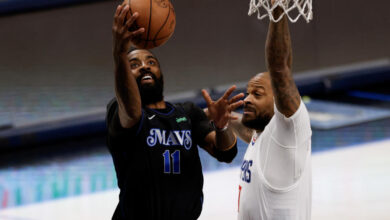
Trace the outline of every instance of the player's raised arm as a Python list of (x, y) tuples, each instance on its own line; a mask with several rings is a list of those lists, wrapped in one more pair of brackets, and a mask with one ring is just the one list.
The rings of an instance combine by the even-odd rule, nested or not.
[[(287, 117), (293, 116), (300, 104), (300, 96), (292, 76), (292, 49), (287, 17), (284, 15), (282, 19), (278, 22), (270, 22), (266, 43), (266, 61), (268, 70), (270, 74), (272, 87), (275, 99), (276, 106), (281, 113)], [(273, 12), (274, 17), (279, 17), (283, 12), (282, 8), (278, 7)]]
[(125, 128), (129, 128), (137, 123), (141, 116), (141, 99), (135, 77), (131, 74), (129, 61), (127, 56), (131, 43), (131, 39), (140, 34), (145, 30), (143, 28), (133, 31), (129, 31), (129, 29), (133, 24), (139, 13), (135, 13), (128, 19), (126, 19), (129, 11), (129, 5), (119, 5), (115, 13), (112, 29), (113, 37), (113, 54), (115, 66), (114, 75), (115, 73), (115, 87), (116, 97), (118, 101), (119, 108), (118, 112), (121, 125)]
[[(247, 127), (243, 125), (241, 121), (242, 119), (242, 114), (237, 112), (231, 111), (230, 113), (230, 117), (229, 126), (232, 130), (236, 136), (237, 136), (242, 140), (247, 143), (249, 143), (252, 137), (254, 130)], [(240, 105), (243, 105), (239, 101), (245, 96), (241, 93), (228, 100), (230, 104), (240, 103)], [(205, 108), (204, 111), (207, 116), (211, 121), (212, 119), (209, 113), (208, 108)]]
[[(229, 150), (236, 146), (237, 142), (236, 136), (234, 134), (229, 122), (231, 117), (230, 114), (232, 111), (243, 104), (243, 101), (238, 100), (244, 97), (242, 93), (237, 95), (230, 100), (229, 97), (235, 89), (236, 87), (232, 85), (225, 93), (221, 98), (214, 102), (209, 95), (206, 90), (202, 90), (202, 94), (207, 104), (208, 117), (214, 124), (215, 130), (207, 135), (205, 139), (206, 146), (202, 146), (203, 148), (218, 159), (221, 160), (218, 156), (221, 152)], [(225, 162), (230, 162), (234, 157), (227, 161)]]
[[(254, 130), (247, 127), (242, 124), (242, 114), (237, 112), (232, 111), (230, 115), (230, 119), (229, 126), (232, 130), (234, 134), (240, 138), (240, 139), (246, 143), (248, 143), (250, 142), (253, 135)], [(205, 108), (204, 111), (208, 118), (210, 119), (208, 110), (209, 109)]]

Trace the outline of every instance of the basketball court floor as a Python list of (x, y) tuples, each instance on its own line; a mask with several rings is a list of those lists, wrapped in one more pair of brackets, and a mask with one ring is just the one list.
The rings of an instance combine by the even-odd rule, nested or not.
[[(312, 157), (313, 173), (313, 190), (312, 219), (318, 220), (339, 219), (364, 220), (368, 219), (383, 220), (390, 219), (389, 209), (390, 205), (390, 174), (390, 139), (358, 145), (354, 145), (340, 149), (314, 153)], [(101, 192), (55, 200), (0, 210), (0, 219), (5, 220), (79, 220), (86, 219), (105, 220), (110, 218), (117, 202), (118, 190), (110, 190)], [(203, 211), (200, 220), (231, 220), (236, 219), (239, 168), (235, 167), (205, 173), (205, 183), (204, 188), (205, 198)]]

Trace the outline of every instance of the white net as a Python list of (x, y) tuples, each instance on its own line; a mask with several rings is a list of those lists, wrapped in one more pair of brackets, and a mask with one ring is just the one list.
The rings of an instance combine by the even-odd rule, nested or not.
[[(268, 16), (271, 21), (276, 22), (280, 21), (285, 14), (291, 22), (296, 22), (302, 15), (308, 23), (313, 17), (312, 10), (312, 0), (275, 0), (275, 2), (272, 6), (271, 0), (250, 0), (250, 6), (249, 10), (248, 15), (253, 15), (251, 14), (257, 13), (257, 18), (262, 19)], [(284, 12), (278, 17), (274, 17), (272, 12), (278, 6), (282, 7)]]

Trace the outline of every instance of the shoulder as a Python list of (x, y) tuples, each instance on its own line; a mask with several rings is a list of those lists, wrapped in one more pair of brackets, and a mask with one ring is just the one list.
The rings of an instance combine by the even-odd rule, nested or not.
[(192, 127), (199, 138), (200, 139), (200, 143), (204, 144), (203, 142), (206, 135), (213, 131), (213, 129), (209, 122), (209, 121), (206, 115), (202, 109), (192, 102), (186, 102), (182, 103), (174, 104), (176, 105), (178, 109), (182, 109), (183, 112), (184, 110), (184, 114), (189, 117), (192, 125)]
[(274, 117), (272, 121), (274, 127), (272, 130), (272, 135), (276, 140), (280, 141), (282, 145), (291, 145), (292, 143), (299, 144), (310, 138), (312, 133), (310, 123), (310, 118), (307, 110), (305, 105), (302, 100), (299, 107), (295, 113), (291, 117), (286, 117), (281, 113), (277, 109), (275, 105), (275, 113)]
[(118, 104), (116, 99), (115, 97), (111, 99), (108, 103), (106, 107), (106, 120), (109, 121), (110, 121), (112, 117), (115, 113), (116, 111), (117, 113)]
[[(289, 117), (287, 117), (284, 115), (278, 110), (276, 105), (274, 104), (275, 113), (276, 123), (281, 122), (289, 123), (290, 122), (303, 121), (307, 123), (311, 122), (310, 121), (310, 119), (309, 114), (305, 105), (303, 101), (301, 100), (298, 108), (294, 114)], [(310, 124), (308, 124), (309, 125), (310, 127)]]
[(106, 107), (108, 111), (112, 106), (118, 105), (117, 104), (117, 102), (116, 97), (113, 97), (108, 103)]
[[(110, 117), (111, 117), (115, 114), (117, 114), (118, 110), (118, 102), (116, 98), (117, 97), (115, 97), (111, 99), (108, 103), (106, 107), (106, 119), (110, 119)], [(142, 108), (142, 112), (146, 112), (144, 108)]]
[(195, 108), (197, 108), (201, 109), (198, 107), (192, 102), (186, 101), (188, 102), (179, 103), (175, 103), (174, 106), (178, 108), (182, 108), (184, 111), (188, 112)]
[(177, 108), (181, 109), (187, 114), (195, 114), (204, 113), (204, 111), (202, 109), (192, 102), (187, 101), (187, 102), (180, 103), (176, 103), (175, 106)]
[(123, 128), (121, 124), (120, 125), (120, 121), (118, 113), (118, 109), (119, 109), (117, 100), (115, 97), (111, 99), (107, 105), (106, 118), (106, 126), (108, 131), (108, 135), (111, 137), (118, 137), (122, 135), (131, 134), (135, 133), (134, 134), (138, 135), (142, 126), (144, 119), (146, 113), (143, 108), (141, 118), (133, 127), (129, 128)]
[(176, 103), (173, 105), (177, 111), (184, 113), (184, 114), (192, 119), (193, 119), (197, 109), (196, 110), (197, 106), (193, 104), (195, 103), (189, 102), (185, 102), (181, 103)]

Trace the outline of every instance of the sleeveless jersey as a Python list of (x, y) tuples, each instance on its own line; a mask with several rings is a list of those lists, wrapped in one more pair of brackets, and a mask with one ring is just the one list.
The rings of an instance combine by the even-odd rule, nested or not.
[[(202, 169), (197, 146), (211, 130), (207, 118), (199, 121), (192, 121), (189, 113), (184, 111), (184, 105), (174, 105), (167, 103), (166, 113), (147, 108), (142, 108), (142, 116), (138, 124), (130, 129), (113, 129), (115, 123), (119, 123), (116, 100), (109, 108), (107, 119), (109, 128), (108, 145), (113, 158), (120, 190), (120, 200), (112, 219), (175, 220), (185, 220), (197, 219), (201, 212), (203, 200), (203, 195), (202, 191), (203, 183)], [(203, 111), (199, 108), (189, 104), (190, 111)], [(199, 123), (205, 123), (205, 127), (200, 126)], [(120, 132), (109, 131), (114, 130), (120, 130)]]

